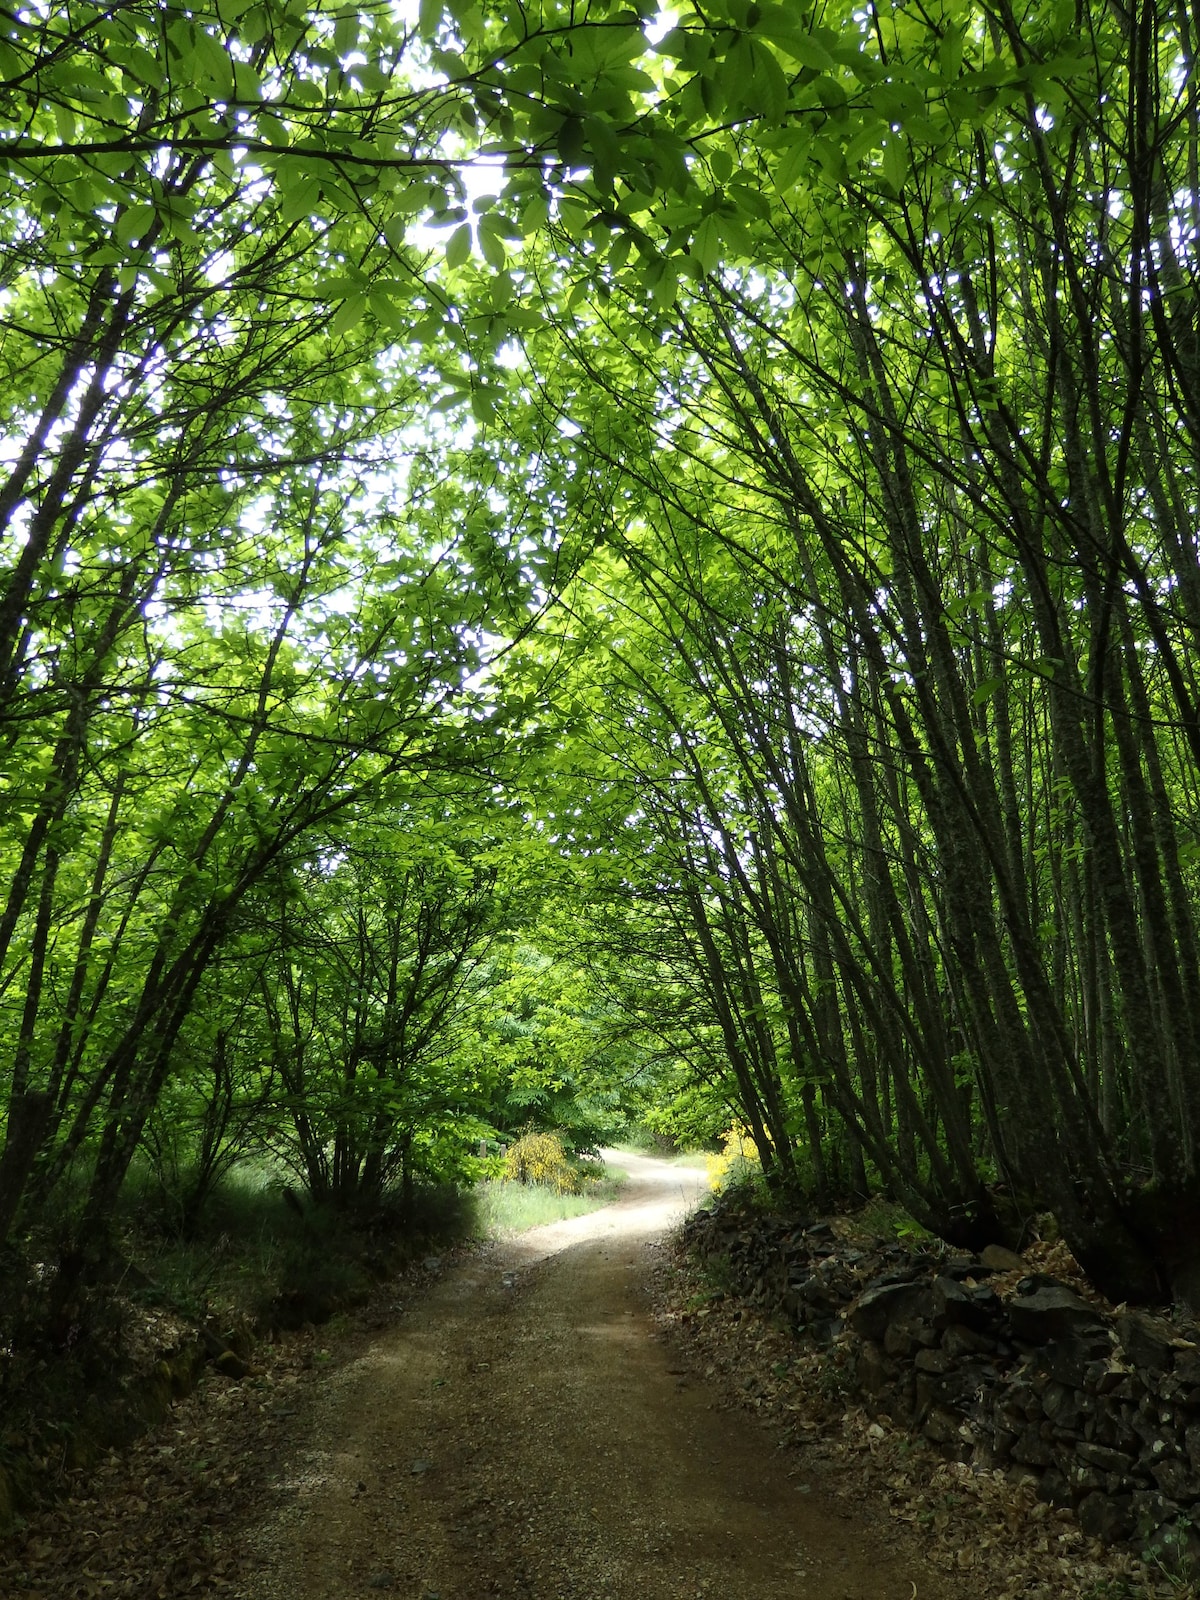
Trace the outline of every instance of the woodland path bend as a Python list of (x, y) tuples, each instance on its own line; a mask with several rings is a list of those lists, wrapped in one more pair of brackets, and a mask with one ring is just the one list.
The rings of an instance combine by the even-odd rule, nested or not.
[(418, 1303), (354, 1362), (320, 1387), (306, 1437), (280, 1466), (275, 1499), (254, 1535), (257, 1573), (250, 1600), (364, 1600), (383, 1591), (412, 1600), (687, 1600), (707, 1595), (755, 1600), (941, 1600), (945, 1593), (933, 1574), (908, 1570), (864, 1509), (826, 1498), (805, 1477), (803, 1459), (781, 1454), (755, 1420), (728, 1410), (655, 1334), (644, 1287), (650, 1247), (699, 1195), (703, 1172), (621, 1152), (615, 1158), (632, 1176), (618, 1203), (585, 1217), (544, 1227), (445, 1270)]

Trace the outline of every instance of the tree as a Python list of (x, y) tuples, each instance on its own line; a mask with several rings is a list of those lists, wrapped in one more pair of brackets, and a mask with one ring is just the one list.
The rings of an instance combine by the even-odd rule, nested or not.
[[(269, 2), (250, 6), (54, 8), (0, 23), (5, 168), (0, 413), (12, 442), (0, 485), (0, 733), (11, 800), (0, 841), (9, 889), (0, 914), (0, 1047), (12, 1064), (0, 1180), (0, 1239), (34, 1198), (48, 1195), (81, 1154), (92, 1163), (87, 1225), (100, 1228), (176, 1061), (177, 1046), (211, 965), (237, 931), (247, 898), (308, 832), (378, 792), (395, 774), (470, 767), (464, 729), (490, 744), (491, 708), (445, 719), (451, 701), (469, 706), (485, 620), (510, 619), (528, 585), (519, 554), (492, 543), (485, 491), (445, 489), (413, 429), (441, 372), (464, 394), (486, 388), (487, 357), (506, 337), (502, 318), (464, 319), (447, 297), (415, 222), (464, 223), (462, 165), (493, 128), (536, 144), (557, 121), (523, 85), (510, 105), (493, 80), (570, 53), (561, 28), (497, 12), (464, 14), (453, 34), (427, 6), (414, 32), (384, 7), (349, 13)], [(500, 309), (513, 285), (500, 273), (487, 302)], [(574, 32), (609, 25), (599, 4)]]
[[(544, 265), (545, 333), (527, 337), (527, 404), (577, 428), (577, 506), (609, 548), (586, 576), (596, 639), (619, 657), (637, 709), (608, 717), (608, 749), (631, 749), (642, 806), (685, 858), (703, 918), (733, 932), (745, 918), (765, 944), (792, 1064), (844, 1118), (878, 1165), (948, 1236), (979, 1237), (1000, 1225), (982, 1182), (989, 1164), (1021, 1197), (1053, 1208), (1082, 1263), (1115, 1297), (1151, 1297), (1191, 1281), (1182, 1223), (1194, 1207), (1196, 890), (1189, 816), (1197, 756), (1188, 506), (1195, 502), (1195, 95), (1187, 20), (1089, 9), (1073, 16), (948, 7), (922, 17), (857, 11), (826, 31), (790, 29), (774, 10), (716, 47), (710, 26), (689, 15), (662, 47), (678, 62), (680, 119), (694, 83), (724, 95), (733, 126), (707, 140), (687, 194), (666, 203), (619, 179), (607, 212), (584, 223), (564, 198), (561, 251)], [(768, 123), (746, 128), (724, 65), (737, 51), (777, 89)], [(759, 1012), (730, 1017), (733, 1048), (752, 1058)], [(708, 963), (724, 982), (751, 981), (731, 942)], [(663, 796), (663, 741), (677, 756), (677, 803)], [(779, 49), (803, 66), (791, 78), (769, 64)]]

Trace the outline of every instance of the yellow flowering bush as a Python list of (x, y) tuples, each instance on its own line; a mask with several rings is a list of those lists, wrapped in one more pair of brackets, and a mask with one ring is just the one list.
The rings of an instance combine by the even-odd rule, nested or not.
[(553, 1132), (528, 1132), (509, 1147), (504, 1157), (504, 1178), (526, 1184), (536, 1184), (553, 1189), (560, 1194), (576, 1194), (581, 1187), (579, 1178), (569, 1159), (561, 1138)]
[(744, 1126), (736, 1123), (722, 1135), (720, 1152), (708, 1156), (706, 1162), (710, 1187), (718, 1193), (734, 1184), (758, 1177), (761, 1173), (761, 1157), (755, 1141)]

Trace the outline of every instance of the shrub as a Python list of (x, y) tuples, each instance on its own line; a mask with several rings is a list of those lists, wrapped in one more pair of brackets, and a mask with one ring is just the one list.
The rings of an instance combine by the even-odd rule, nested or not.
[(504, 1178), (524, 1184), (535, 1184), (550, 1188), (561, 1195), (579, 1193), (580, 1179), (568, 1156), (563, 1142), (559, 1134), (548, 1132), (530, 1132), (521, 1136), (506, 1152), (504, 1167)]
[(755, 1142), (744, 1127), (735, 1124), (722, 1135), (720, 1153), (707, 1156), (709, 1182), (714, 1191), (721, 1192), (731, 1188), (753, 1183), (762, 1175), (761, 1158)]

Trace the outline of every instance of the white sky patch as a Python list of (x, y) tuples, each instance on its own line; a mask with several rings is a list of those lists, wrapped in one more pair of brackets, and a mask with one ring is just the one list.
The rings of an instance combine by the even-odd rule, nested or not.
[(678, 13), (672, 10), (660, 10), (654, 18), (646, 25), (645, 32), (646, 39), (650, 45), (657, 45), (678, 23)]

